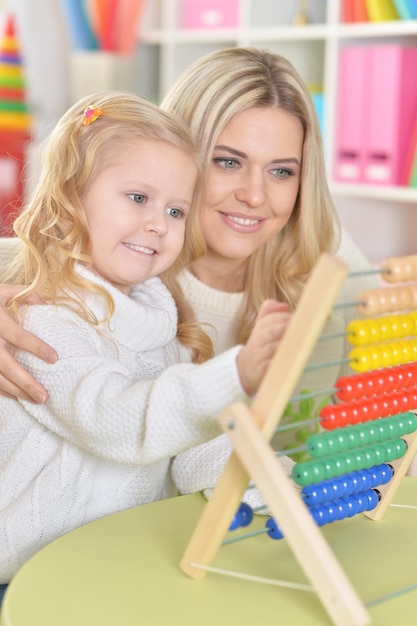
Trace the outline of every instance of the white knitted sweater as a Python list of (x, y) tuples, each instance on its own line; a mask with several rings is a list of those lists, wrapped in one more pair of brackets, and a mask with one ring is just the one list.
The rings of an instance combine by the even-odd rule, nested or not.
[[(0, 583), (8, 582), (19, 567), (40, 548), (68, 531), (108, 514), (175, 494), (169, 471), (170, 457), (218, 435), (220, 431), (215, 416), (228, 403), (244, 397), (235, 364), (238, 346), (202, 365), (191, 364), (188, 352), (176, 340), (177, 313), (172, 297), (160, 280), (155, 278), (135, 287), (129, 298), (96, 277), (112, 293), (116, 307), (110, 330), (105, 323), (98, 330), (68, 310), (47, 305), (25, 307), (23, 311), (24, 326), (53, 346), (59, 354), (59, 360), (51, 366), (23, 351), (18, 358), (49, 391), (49, 401), (42, 405), (0, 397)], [(98, 316), (102, 316), (102, 303), (98, 297), (90, 295), (87, 300)]]
[[(225, 293), (209, 287), (201, 282), (188, 271), (183, 271), (180, 276), (181, 286), (200, 323), (206, 324), (205, 329), (212, 338), (216, 354), (234, 345), (233, 324), (243, 297), (243, 293)], [(173, 480), (182, 494), (204, 491), (206, 496), (210, 495), (230, 455), (231, 447), (227, 435), (222, 435), (207, 443), (196, 447), (179, 455), (174, 461), (172, 467)], [(338, 377), (349, 372), (348, 366), (336, 364), (347, 355), (349, 348), (343, 337), (324, 339), (317, 343), (308, 365), (328, 363), (337, 363), (332, 366), (310, 371), (304, 373), (294, 393), (298, 394), (301, 390), (316, 391), (331, 391)], [(343, 230), (341, 244), (337, 254), (348, 266), (352, 272), (360, 271), (365, 272), (372, 269), (370, 264), (363, 254), (356, 246), (347, 232)], [(357, 278), (347, 278), (336, 301), (346, 303), (356, 302), (359, 292), (378, 287), (378, 281), (375, 275), (367, 274)], [(359, 316), (354, 306), (338, 309), (329, 320), (322, 334), (343, 333), (348, 322)], [(246, 492), (244, 499), (253, 506), (260, 506), (259, 494), (253, 490)], [(281, 457), (281, 462), (289, 474), (294, 463), (288, 457)], [(279, 440), (274, 444), (279, 446)]]

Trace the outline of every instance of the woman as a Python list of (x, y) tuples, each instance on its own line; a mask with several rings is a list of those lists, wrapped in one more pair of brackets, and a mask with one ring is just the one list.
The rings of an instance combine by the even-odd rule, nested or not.
[[(197, 61), (185, 71), (162, 102), (161, 107), (179, 115), (190, 129), (197, 147), (205, 157), (206, 173), (206, 192), (200, 211), (200, 223), (207, 247), (207, 252), (180, 273), (180, 283), (200, 322), (212, 325), (205, 328), (212, 338), (216, 353), (246, 339), (263, 298), (273, 298), (295, 306), (320, 253), (335, 252), (354, 270), (370, 270), (370, 265), (345, 233), (341, 234), (338, 216), (327, 185), (321, 135), (313, 103), (305, 84), (292, 65), (283, 57), (256, 49), (231, 48), (215, 52)], [(173, 465), (174, 480), (182, 494), (211, 489), (215, 484), (230, 453), (229, 440), (224, 435), (178, 456)], [(303, 374), (297, 392), (325, 390), (330, 394), (337, 377), (347, 368), (337, 365), (347, 354), (343, 333), (347, 322), (357, 316), (355, 307), (348, 307), (331, 316), (324, 334), (339, 336), (317, 343), (310, 365), (333, 362), (337, 364)], [(360, 291), (375, 287), (376, 279), (367, 275), (359, 280), (348, 280), (340, 294), (340, 302), (353, 302)], [(257, 503), (257, 494), (248, 491), (245, 499)], [(293, 416), (300, 410), (297, 402), (291, 407)], [(279, 447), (288, 442), (284, 440), (274, 442)]]
[[(200, 222), (208, 251), (188, 267), (180, 276), (182, 285), (202, 322), (211, 322), (215, 327), (214, 342), (216, 352), (246, 337), (260, 304), (265, 297), (272, 297), (295, 306), (319, 254), (326, 251), (337, 251), (353, 267), (369, 269), (369, 264), (346, 235), (341, 238), (338, 215), (327, 185), (321, 135), (312, 99), (304, 82), (291, 64), (283, 57), (255, 49), (229, 48), (207, 55), (189, 67), (163, 100), (161, 107), (179, 115), (189, 127), (197, 147), (204, 156), (207, 170), (205, 197), (201, 205)], [(221, 298), (226, 310), (218, 311), (212, 301)], [(367, 278), (360, 287), (376, 284), (374, 280)], [(344, 312), (346, 319), (356, 314), (350, 310)], [(224, 327), (224, 316), (228, 317), (228, 326)], [(358, 283), (352, 286), (356, 294)]]
[[(247, 338), (261, 302), (266, 298), (275, 298), (295, 306), (313, 267), (322, 251), (335, 251), (354, 270), (368, 270), (370, 265), (345, 232), (341, 234), (338, 216), (327, 185), (321, 135), (313, 103), (305, 83), (293, 66), (282, 56), (251, 48), (232, 48), (216, 51), (198, 60), (186, 70), (163, 100), (161, 107), (178, 115), (189, 127), (195, 142), (205, 161), (205, 193), (201, 205), (201, 227), (208, 248), (204, 254), (180, 273), (182, 287), (198, 318), (212, 338), (217, 353)], [(23, 348), (48, 361), (56, 359), (56, 354), (45, 344), (16, 325), (4, 310), (0, 314), (2, 345), (0, 351), (0, 393), (39, 401), (45, 401), (48, 392), (15, 362), (5, 343)], [(345, 344), (343, 338), (321, 342), (312, 359), (335, 361), (345, 355)], [(352, 302), (359, 291), (376, 286), (374, 277), (347, 281), (340, 295), (340, 301)], [(340, 370), (336, 366), (316, 373), (302, 384), (303, 389), (332, 385)], [(345, 308), (330, 320), (329, 328), (341, 330), (355, 314), (355, 309)], [(0, 301), (4, 306), (16, 289), (10, 286), (1, 286)]]

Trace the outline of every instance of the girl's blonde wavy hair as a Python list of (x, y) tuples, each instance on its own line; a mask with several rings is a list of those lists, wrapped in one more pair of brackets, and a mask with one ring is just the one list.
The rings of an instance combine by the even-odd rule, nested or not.
[[(10, 306), (18, 314), (18, 305), (30, 291), (35, 290), (46, 302), (69, 307), (92, 324), (97, 325), (103, 321), (109, 320), (114, 310), (113, 300), (106, 290), (82, 277), (75, 270), (76, 264), (91, 266), (89, 230), (80, 198), (101, 170), (108, 165), (115, 144), (122, 145), (139, 138), (158, 140), (174, 146), (192, 157), (199, 166), (196, 152), (186, 125), (172, 114), (160, 110), (157, 106), (134, 95), (121, 92), (107, 92), (86, 97), (71, 107), (57, 124), (44, 147), (40, 176), (32, 198), (14, 223), (14, 231), (24, 244), (6, 270), (2, 279), (26, 285), (24, 289), (12, 300)], [(175, 277), (178, 271), (204, 251), (204, 242), (199, 228), (197, 210), (200, 184), (198, 180), (190, 213), (186, 220), (185, 243), (183, 250), (173, 267), (166, 271), (161, 277), (170, 289), (178, 308), (178, 339), (192, 350), (194, 362), (204, 361), (213, 354), (210, 340), (197, 324), (191, 308), (185, 299)], [(106, 320), (98, 320), (82, 299), (85, 291), (101, 293), (107, 302), (108, 314)], [(85, 127), (81, 123), (86, 106), (99, 107), (104, 111), (102, 117)]]
[(315, 108), (304, 81), (289, 61), (279, 55), (253, 48), (234, 47), (220, 50), (207, 55), (195, 62), (187, 69), (162, 101), (161, 108), (178, 115), (187, 125), (199, 152), (204, 156), (204, 168), (208, 168), (219, 136), (235, 115), (250, 108), (280, 108), (299, 119), (304, 132), (300, 188), (293, 212), (287, 224), (281, 231), (255, 252), (247, 262), (244, 299), (236, 322), (235, 339), (238, 343), (246, 341), (261, 303), (265, 298), (273, 298), (289, 303), (292, 308), (296, 305), (308, 277), (320, 254), (325, 251), (335, 251), (340, 237), (339, 219), (326, 182), (324, 156), (321, 135)]

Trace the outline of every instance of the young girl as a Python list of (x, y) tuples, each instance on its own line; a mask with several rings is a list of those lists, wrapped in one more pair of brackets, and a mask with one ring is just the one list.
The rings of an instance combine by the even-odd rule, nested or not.
[[(41, 404), (0, 397), (0, 583), (7, 583), (22, 564), (40, 548), (61, 535), (92, 520), (117, 511), (170, 496), (175, 493), (169, 476), (170, 458), (219, 434), (215, 416), (226, 404), (255, 392), (289, 318), (288, 307), (266, 300), (248, 342), (207, 361), (213, 350), (207, 335), (199, 328), (175, 281), (173, 263), (187, 264), (201, 252), (202, 246), (194, 204), (198, 197), (195, 187), (199, 174), (194, 149), (187, 130), (174, 116), (130, 94), (100, 94), (75, 104), (63, 117), (49, 139), (38, 184), (30, 203), (15, 223), (15, 231), (24, 244), (9, 273), (28, 287), (11, 302), (20, 324), (48, 342), (60, 356), (52, 365), (23, 350), (17, 355), (20, 362), (49, 390), (48, 402)], [(22, 303), (26, 293), (34, 288), (46, 304), (30, 305)]]

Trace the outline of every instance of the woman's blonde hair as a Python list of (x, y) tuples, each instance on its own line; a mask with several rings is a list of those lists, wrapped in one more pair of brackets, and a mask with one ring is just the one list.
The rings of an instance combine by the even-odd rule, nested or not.
[(304, 81), (289, 61), (281, 56), (264, 50), (234, 47), (220, 50), (204, 56), (188, 67), (161, 103), (161, 108), (177, 114), (188, 126), (198, 151), (204, 156), (204, 168), (208, 168), (219, 136), (235, 115), (250, 108), (280, 108), (299, 119), (303, 129), (303, 144), (300, 188), (292, 215), (284, 228), (250, 257), (246, 270), (244, 299), (236, 324), (236, 341), (243, 342), (247, 339), (260, 305), (265, 298), (273, 298), (287, 302), (293, 307), (297, 303), (306, 281), (321, 252), (336, 250), (340, 235), (338, 216), (327, 185), (322, 140), (315, 108)]
[[(15, 233), (25, 244), (6, 272), (2, 280), (12, 280), (27, 287), (12, 300), (11, 306), (17, 312), (17, 305), (29, 291), (36, 290), (42, 298), (51, 303), (68, 306), (95, 326), (101, 322), (84, 303), (83, 292), (100, 292), (106, 300), (109, 320), (114, 310), (114, 303), (108, 292), (80, 275), (75, 269), (77, 264), (91, 265), (90, 251), (91, 247), (87, 222), (80, 198), (96, 177), (111, 161), (114, 148), (138, 139), (151, 139), (167, 143), (190, 155), (200, 168), (192, 139), (186, 125), (172, 114), (162, 111), (154, 104), (129, 93), (119, 92), (93, 94), (79, 101), (68, 110), (57, 124), (44, 147), (40, 176), (32, 198), (14, 223)], [(196, 322), (191, 308), (185, 300), (175, 277), (178, 270), (204, 251), (204, 242), (199, 228), (197, 210), (200, 186), (198, 182), (194, 195), (192, 208), (186, 221), (185, 244), (175, 267), (171, 268), (161, 277), (169, 287), (178, 307), (178, 337), (183, 344), (191, 348), (197, 363), (212, 355), (211, 342)], [(82, 126), (83, 112), (88, 106), (101, 108), (104, 114), (86, 127)]]

